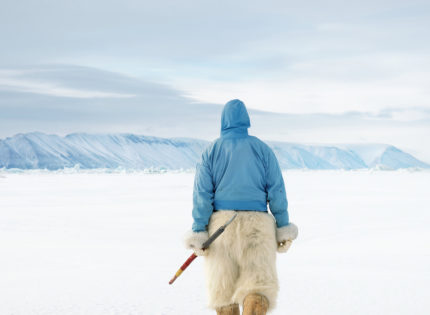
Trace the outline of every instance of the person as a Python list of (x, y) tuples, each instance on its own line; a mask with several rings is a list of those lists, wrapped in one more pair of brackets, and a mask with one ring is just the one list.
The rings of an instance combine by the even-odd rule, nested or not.
[[(192, 229), (185, 237), (186, 247), (193, 250), (199, 256), (205, 256), (205, 269), (210, 307), (216, 310), (218, 315), (239, 315), (239, 305), (242, 305), (244, 315), (256, 314), (261, 315), (274, 308), (279, 288), (276, 267), (276, 252), (286, 252), (298, 233), (297, 226), (290, 222), (287, 209), (288, 205), (282, 173), (275, 155), (268, 145), (256, 137), (248, 135), (250, 120), (246, 107), (242, 101), (236, 99), (228, 102), (223, 109), (221, 120), (221, 136), (209, 145), (203, 153), (201, 163), (197, 164), (194, 182), (192, 215), (193, 219)], [(232, 217), (235, 212), (237, 216), (221, 235), (206, 250), (202, 250), (202, 245), (212, 233)], [(267, 210), (268, 203), (271, 214)]]

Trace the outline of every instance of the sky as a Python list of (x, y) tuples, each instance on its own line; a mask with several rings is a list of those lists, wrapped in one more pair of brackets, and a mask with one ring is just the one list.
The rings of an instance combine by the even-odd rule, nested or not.
[[(313, 142), (386, 141), (408, 144), (411, 136), (415, 144), (409, 148), (418, 152), (425, 145), (430, 132), (430, 43), (428, 33), (430, 26), (430, 3), (426, 1), (395, 1), (365, 0), (358, 2), (330, 1), (172, 1), (114, 1), (110, 0), (74, 1), (19, 1), (1, 0), (0, 27), (0, 137), (33, 130), (54, 132), (85, 131), (118, 131), (151, 132), (128, 122), (146, 106), (145, 115), (151, 115), (167, 104), (179, 108), (196, 111), (197, 106), (208, 108), (213, 104), (221, 105), (233, 98), (241, 98), (250, 109), (295, 115), (306, 121), (311, 116), (317, 126), (323, 117), (336, 117), (334, 124), (343, 125), (352, 114), (360, 118), (342, 132), (342, 138), (333, 131), (330, 136), (320, 137), (326, 130), (311, 128), (304, 140)], [(381, 125), (368, 130), (368, 119), (381, 119)], [(421, 154), (430, 160), (430, 152)], [(299, 136), (284, 140), (300, 140)], [(396, 129), (400, 123), (403, 129)]]

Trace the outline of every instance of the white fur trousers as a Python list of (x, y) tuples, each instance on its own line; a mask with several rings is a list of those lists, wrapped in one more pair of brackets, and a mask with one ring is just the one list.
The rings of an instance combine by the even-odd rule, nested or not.
[[(275, 219), (269, 214), (264, 212), (250, 211), (236, 211), (238, 215), (234, 221), (227, 227), (224, 233), (211, 244), (205, 260), (206, 278), (209, 296), (209, 306), (215, 308), (235, 303), (242, 304), (245, 296), (251, 293), (259, 293), (267, 297), (269, 301), (269, 310), (274, 308), (279, 287), (276, 269), (276, 252), (277, 248)], [(211, 217), (209, 224), (209, 236), (226, 222), (236, 212), (223, 210), (215, 212)]]

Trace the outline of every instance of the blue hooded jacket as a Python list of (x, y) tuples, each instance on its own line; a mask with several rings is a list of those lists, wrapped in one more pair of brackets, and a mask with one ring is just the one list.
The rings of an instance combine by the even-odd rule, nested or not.
[(267, 212), (267, 203), (269, 203), (270, 210), (276, 220), (277, 228), (290, 224), (287, 209), (288, 205), (284, 183), (278, 162), (273, 152), (264, 142), (253, 136), (249, 136), (247, 130), (250, 126), (250, 121), (248, 113), (243, 102), (239, 100), (231, 100), (225, 106), (222, 113), (221, 126), (221, 137), (217, 139), (203, 152), (201, 162), (197, 165), (194, 183), (193, 200), (193, 209), (192, 213), (194, 221), (192, 228), (194, 232), (205, 231), (211, 216), (214, 210), (250, 210)]

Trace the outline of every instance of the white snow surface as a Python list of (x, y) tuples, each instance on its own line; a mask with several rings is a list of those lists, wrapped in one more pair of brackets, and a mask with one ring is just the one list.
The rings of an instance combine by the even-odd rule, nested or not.
[[(198, 257), (171, 287), (168, 281), (191, 253), (183, 248), (182, 237), (191, 226), (193, 173), (177, 173), (149, 174), (141, 172), (123, 173), (57, 173), (42, 171), (15, 173), (0, 170), (0, 271), (0, 314), (21, 315), (86, 314), (90, 315), (173, 314), (215, 314), (206, 305), (203, 265), (204, 259)], [(318, 315), (329, 314), (430, 314), (428, 291), (430, 280), (430, 195), (429, 191), (430, 171), (302, 171), (296, 170), (284, 173), (289, 203), (290, 219), (299, 226), (299, 236), (287, 253), (278, 255), (277, 262), (281, 288), (277, 307), (272, 314)]]

